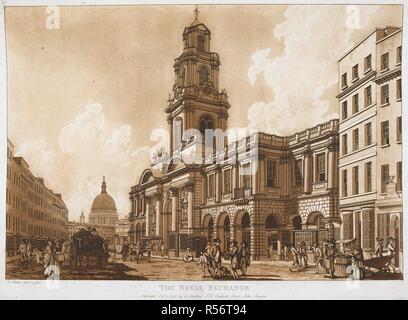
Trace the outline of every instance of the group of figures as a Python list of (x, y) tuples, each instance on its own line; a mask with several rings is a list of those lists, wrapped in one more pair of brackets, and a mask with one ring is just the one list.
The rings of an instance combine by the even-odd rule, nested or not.
[[(140, 260), (147, 259), (148, 262), (150, 262), (151, 254), (155, 246), (150, 242), (143, 243), (142, 241), (138, 241), (134, 244), (129, 242), (125, 240), (122, 246), (117, 246), (113, 254), (113, 260), (115, 260), (117, 254), (121, 254), (123, 262), (128, 260), (132, 261), (136, 261), (138, 264)], [(164, 247), (164, 242), (163, 245)]]
[[(207, 272), (212, 278), (227, 278), (231, 276), (234, 279), (239, 279), (238, 269), (241, 273), (241, 276), (247, 276), (247, 270), (250, 264), (250, 252), (246, 243), (242, 242), (239, 248), (238, 246), (238, 242), (234, 241), (230, 242), (229, 250), (223, 253), (221, 249), (221, 240), (217, 238), (212, 242), (208, 241), (206, 246), (200, 254), (198, 263), (201, 267), (203, 275), (201, 276), (205, 277)], [(223, 258), (230, 261), (230, 269), (222, 265)], [(187, 250), (186, 254), (190, 255), (191, 251)]]
[(45, 247), (35, 248), (31, 241), (22, 240), (19, 245), (18, 253), (20, 256), (20, 260), (23, 267), (28, 268), (34, 257), (37, 264), (43, 265), (44, 269), (44, 275), (48, 276), (55, 271), (61, 272), (64, 265), (69, 265), (72, 270), (77, 268), (78, 264), (82, 265), (83, 257), (86, 257), (86, 264), (89, 268), (91, 258), (96, 259), (97, 267), (106, 267), (109, 255), (108, 248), (108, 242), (99, 235), (95, 229), (86, 228), (79, 231), (67, 240), (59, 239), (48, 239)]
[[(303, 240), (296, 245), (290, 245), (289, 248), (293, 261), (289, 271), (304, 271), (309, 267), (308, 262), (308, 252), (313, 253), (315, 272), (319, 273), (323, 268), (325, 277), (335, 278), (336, 266), (336, 259), (343, 258), (351, 262), (348, 264), (350, 278), (354, 280), (360, 280), (364, 279), (366, 275), (366, 271), (373, 267), (380, 271), (388, 271), (392, 270), (396, 272), (393, 260), (395, 255), (394, 238), (389, 238), (386, 250), (386, 256), (384, 253), (383, 239), (377, 238), (377, 242), (374, 255), (371, 259), (365, 260), (362, 248), (356, 244), (349, 252), (345, 253), (338, 249), (336, 240), (324, 240), (320, 245), (316, 242), (311, 246)], [(287, 246), (284, 250), (287, 251)]]

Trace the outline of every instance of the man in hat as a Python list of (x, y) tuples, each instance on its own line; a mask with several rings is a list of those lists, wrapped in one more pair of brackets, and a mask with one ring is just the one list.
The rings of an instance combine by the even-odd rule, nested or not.
[(317, 242), (315, 242), (313, 248), (314, 248), (315, 262), (316, 273), (319, 273), (319, 267), (320, 265), (323, 269), (324, 267), (324, 255), (322, 250), (319, 246)]
[(296, 267), (299, 268), (300, 264), (299, 263), (299, 253), (293, 244), (290, 246), (290, 250), (292, 254), (293, 262), (291, 268), (288, 270), (293, 271), (292, 269)]
[(243, 276), (246, 276), (247, 272), (247, 269), (250, 264), (250, 254), (249, 249), (244, 241), (241, 243), (241, 247), (239, 250), (238, 254), (239, 264), (239, 268), (241, 271)]
[(231, 272), (233, 276), (234, 279), (238, 279), (239, 278), (237, 270), (239, 267), (239, 252), (236, 241), (231, 241), (230, 250), (229, 248), (229, 253), (231, 260)]
[(374, 252), (375, 257), (381, 257), (383, 254), (383, 239), (377, 237), (376, 240), (376, 241), (375, 254)]
[(328, 241), (326, 252), (326, 256), (328, 261), (328, 265), (326, 267), (327, 273), (326, 275), (332, 278), (336, 277), (335, 276), (335, 260), (337, 252), (336, 245), (336, 241), (332, 239), (333, 240)]
[(214, 246), (211, 247), (211, 255), (212, 265), (214, 273), (214, 277), (219, 277), (221, 274), (222, 258), (222, 254), (220, 246), (221, 240), (218, 238), (214, 240)]

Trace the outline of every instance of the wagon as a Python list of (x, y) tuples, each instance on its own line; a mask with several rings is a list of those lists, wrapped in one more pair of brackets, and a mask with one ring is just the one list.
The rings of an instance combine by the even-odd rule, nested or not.
[(385, 256), (371, 258), (364, 261), (364, 265), (369, 272), (371, 268), (378, 270), (380, 272), (390, 272), (389, 264), (391, 260), (395, 257), (395, 254), (391, 255)]

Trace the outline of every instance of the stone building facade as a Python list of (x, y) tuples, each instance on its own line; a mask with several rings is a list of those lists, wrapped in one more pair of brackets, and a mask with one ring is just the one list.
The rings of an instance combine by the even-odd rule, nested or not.
[(207, 239), (220, 238), (223, 250), (227, 250), (231, 240), (249, 243), (252, 260), (267, 259), (270, 246), (273, 259), (279, 259), (284, 246), (302, 240), (312, 243), (327, 238), (339, 237), (340, 219), (338, 213), (338, 120), (333, 120), (289, 136), (281, 136), (255, 132), (220, 147), (211, 145), (214, 140), (221, 143), (226, 140), (220, 131), (212, 138), (206, 137), (207, 131), (220, 129), (224, 133), (228, 128), (228, 115), (230, 107), (226, 91), (219, 88), (219, 74), (220, 62), (218, 54), (210, 50), (211, 31), (196, 18), (192, 24), (185, 28), (183, 35), (184, 48), (182, 53), (175, 61), (174, 68), (176, 80), (165, 110), (172, 138), (169, 150), (160, 150), (150, 168), (143, 172), (137, 184), (131, 188), (130, 239), (133, 243), (140, 240), (160, 241), (164, 240), (170, 256), (179, 256), (189, 247), (197, 254), (204, 248)]
[(68, 237), (68, 231), (67, 227), (68, 219), (68, 210), (62, 198), (61, 194), (55, 193), (45, 186), (43, 178), (35, 177), (30, 170), (28, 163), (21, 157), (14, 156), (14, 147), (9, 139), (7, 142), (7, 174), (6, 197), (6, 213), (7, 255), (12, 255), (16, 254), (16, 244), (22, 239), (28, 239), (32, 240), (37, 239), (57, 238), (64, 239)]
[(400, 253), (396, 258), (396, 265), (402, 268), (402, 116), (402, 97), (401, 74), (402, 52), (402, 29), (398, 27), (377, 28), (339, 59), (339, 92), (338, 96), (340, 109), (340, 153), (339, 164), (340, 190), (339, 207), (343, 223), (341, 233), (343, 240), (353, 240), (354, 245), (360, 245), (368, 259), (374, 252), (377, 237), (383, 239), (385, 247), (390, 237), (395, 238), (396, 251)]

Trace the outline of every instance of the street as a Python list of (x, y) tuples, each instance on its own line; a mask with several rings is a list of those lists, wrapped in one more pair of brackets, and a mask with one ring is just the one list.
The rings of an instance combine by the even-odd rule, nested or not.
[[(172, 260), (153, 257), (150, 263), (144, 260), (138, 263), (134, 261), (122, 261), (122, 259), (111, 260), (105, 269), (99, 269), (95, 267), (87, 267), (84, 265), (75, 271), (71, 271), (68, 266), (64, 266), (60, 274), (60, 279), (65, 280), (213, 280), (210, 276), (202, 277), (202, 272), (200, 267), (195, 261), (187, 263), (180, 260)], [(289, 269), (292, 262), (274, 261), (265, 261), (261, 262), (252, 263), (248, 269), (248, 276), (239, 278), (242, 280), (267, 280), (271, 281), (280, 280), (334, 280), (329, 278), (325, 278), (322, 269), (319, 274), (315, 273), (315, 268), (312, 266), (303, 271), (297, 271), (291, 272)], [(19, 260), (6, 264), (6, 279), (20, 279), (41, 280), (45, 279), (43, 266), (32, 262), (27, 266), (22, 266)], [(403, 278), (401, 274), (387, 273), (373, 273), (368, 274), (370, 279), (394, 280)], [(343, 278), (339, 278), (335, 280), (346, 280)], [(228, 262), (225, 262), (225, 266), (228, 267)]]

